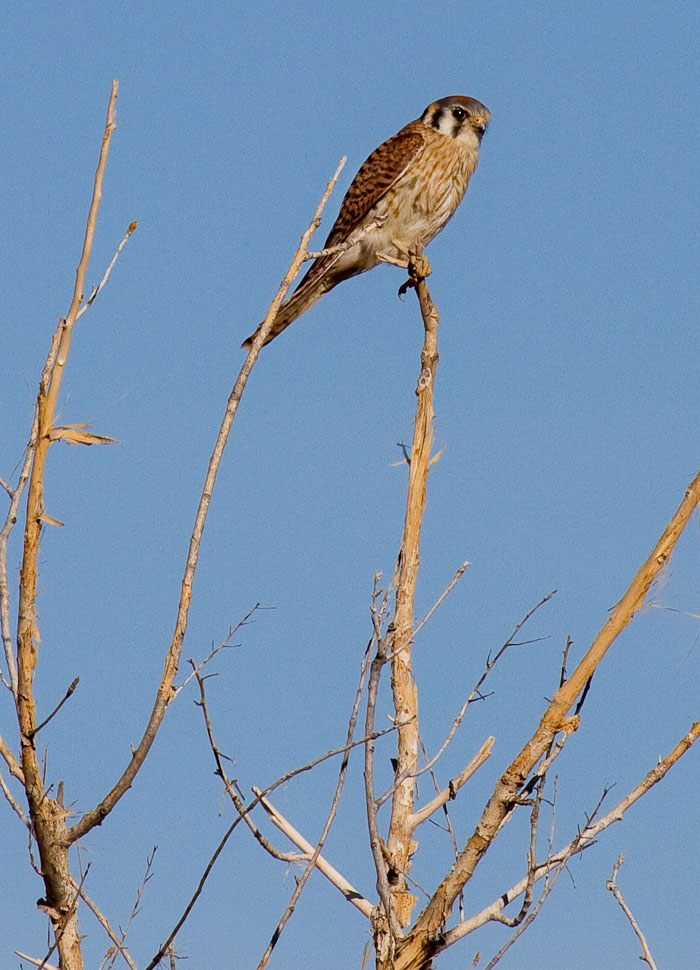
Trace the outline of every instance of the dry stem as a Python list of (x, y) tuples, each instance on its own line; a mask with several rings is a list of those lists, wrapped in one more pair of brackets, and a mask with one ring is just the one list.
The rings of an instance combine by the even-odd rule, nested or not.
[(636, 921), (630, 909), (626, 903), (619, 888), (616, 883), (617, 873), (624, 859), (621, 853), (616, 863), (614, 864), (611, 877), (606, 884), (606, 888), (611, 891), (625, 914), (638, 938), (643, 950), (643, 955), (639, 958), (648, 964), (651, 970), (657, 970), (656, 966), (644, 935)]
[[(35, 620), (35, 604), (37, 584), (37, 560), (44, 512), (43, 491), (44, 468), (51, 441), (57, 400), (69, 352), (73, 328), (83, 297), (84, 283), (92, 247), (109, 147), (113, 131), (118, 84), (115, 80), (113, 84), (80, 261), (77, 268), (75, 285), (68, 314), (60, 324), (41, 381), (37, 402), (36, 433), (29, 477), (23, 559), (21, 567), (17, 641), (17, 685), (16, 700), (25, 788), (33, 830), (38, 845), (46, 893), (46, 911), (50, 917), (63, 970), (78, 970), (82, 965), (76, 913), (77, 902), (69, 872), (65, 812), (62, 805), (48, 796), (37, 759), (33, 737), (36, 730), (36, 710), (33, 692), (33, 681), (37, 658), (38, 633)], [(29, 457), (33, 446), (30, 440)]]
[(393, 793), (390, 824), (386, 847), (389, 870), (388, 875), (396, 917), (403, 927), (410, 923), (412, 910), (418, 899), (408, 891), (405, 877), (410, 867), (410, 858), (416, 847), (413, 839), (414, 829), (415, 771), (417, 766), (419, 738), (417, 690), (412, 671), (413, 606), (419, 566), (419, 546), (432, 441), (433, 405), (433, 389), (438, 358), (437, 343), (439, 318), (423, 276), (419, 275), (418, 266), (427, 275), (426, 262), (420, 251), (412, 255), (411, 280), (417, 291), (424, 325), (424, 342), (421, 357), (421, 370), (416, 391), (417, 403), (410, 460), (406, 509), (396, 585), (396, 607), (390, 630), (391, 679), (396, 721), (405, 724), (398, 730), (397, 772), (405, 776)]

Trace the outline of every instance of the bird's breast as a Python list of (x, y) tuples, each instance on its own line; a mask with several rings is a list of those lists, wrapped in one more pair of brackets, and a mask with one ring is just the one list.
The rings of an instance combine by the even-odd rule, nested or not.
[(425, 246), (438, 234), (456, 210), (463, 197), (478, 160), (477, 152), (467, 148), (447, 137), (440, 135), (437, 145), (431, 141), (395, 184), (367, 215), (367, 223), (377, 219), (382, 225), (375, 238), (376, 250), (397, 256), (402, 255), (390, 244), (395, 240), (405, 249), (414, 249), (417, 245)]

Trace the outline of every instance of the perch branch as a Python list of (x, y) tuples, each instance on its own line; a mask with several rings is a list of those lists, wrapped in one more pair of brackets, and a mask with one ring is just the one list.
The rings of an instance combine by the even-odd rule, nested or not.
[(438, 358), (437, 342), (439, 316), (424, 278), (429, 272), (427, 261), (420, 250), (410, 255), (409, 276), (418, 296), (424, 329), (420, 374), (416, 390), (417, 402), (409, 467), (405, 519), (397, 572), (395, 611), (390, 629), (391, 681), (396, 721), (405, 723), (398, 731), (397, 774), (404, 776), (393, 792), (389, 829), (386, 846), (388, 863), (392, 874), (391, 889), (393, 905), (399, 925), (408, 926), (417, 898), (408, 890), (405, 875), (410, 869), (410, 858), (416, 848), (412, 823), (415, 797), (415, 772), (418, 759), (419, 734), (417, 689), (412, 670), (413, 607), (419, 566), (419, 547), (433, 434), (433, 391)]

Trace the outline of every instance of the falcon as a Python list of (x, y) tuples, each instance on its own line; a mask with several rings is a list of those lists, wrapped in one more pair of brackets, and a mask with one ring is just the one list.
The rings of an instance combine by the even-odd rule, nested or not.
[[(490, 111), (476, 99), (456, 94), (431, 103), (420, 116), (375, 149), (358, 171), (343, 200), (339, 214), (325, 243), (324, 250), (336, 250), (316, 259), (293, 293), (280, 308), (264, 343), (268, 343), (339, 283), (385, 262), (407, 266), (409, 253), (419, 247), (423, 248), (440, 232), (459, 206), (478, 163), (479, 148), (490, 117)], [(241, 345), (248, 350), (260, 328)]]

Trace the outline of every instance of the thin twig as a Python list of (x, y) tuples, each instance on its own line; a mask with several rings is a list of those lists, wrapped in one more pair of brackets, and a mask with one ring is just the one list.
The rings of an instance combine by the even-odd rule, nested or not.
[(240, 621), (238, 621), (234, 627), (230, 629), (226, 637), (215, 647), (210, 652), (203, 660), (196, 664), (191, 660), (189, 661), (193, 668), (192, 672), (174, 689), (173, 696), (177, 696), (189, 683), (196, 675), (200, 671), (221, 651), (229, 646), (231, 641), (238, 631), (248, 624), (251, 618), (260, 607), (260, 603), (256, 603)]
[(213, 754), (216, 766), (216, 773), (222, 780), (229, 796), (233, 802), (237, 812), (245, 821), (253, 835), (262, 847), (271, 855), (280, 861), (291, 862), (300, 861), (303, 857), (293, 853), (283, 853), (275, 848), (260, 831), (250, 815), (245, 812), (244, 800), (234, 781), (230, 780), (225, 770), (221, 752), (215, 741), (208, 708), (204, 680), (194, 662), (190, 660), (200, 691), (200, 698), (197, 702), (203, 713), (209, 744)]
[[(263, 790), (260, 795), (256, 795), (237, 818), (233, 821), (216, 847), (201, 877), (193, 894), (180, 917), (164, 943), (148, 965), (144, 970), (153, 970), (167, 952), (168, 947), (173, 941), (192, 910), (203, 890), (205, 884), (225, 846), (231, 836), (240, 823), (260, 802), (261, 798), (268, 795), (295, 777), (312, 769), (321, 763), (339, 754), (344, 753), (361, 744), (365, 744), (373, 739), (365, 737), (340, 748), (332, 750), (301, 767), (289, 771)], [(378, 737), (397, 729), (395, 725), (383, 731), (376, 733), (373, 737)]]
[[(84, 889), (80, 889), (80, 896), (87, 906), (92, 912), (114, 945), (108, 952), (103, 959), (101, 966), (105, 966), (110, 957), (115, 956), (120, 953), (130, 968), (130, 970), (138, 970), (127, 950), (120, 941), (116, 933), (111, 926), (108, 921), (95, 902), (85, 893)], [(78, 884), (73, 880), (74, 885), (77, 889)], [(110, 950), (115, 949), (114, 955)]]
[(351, 235), (346, 242), (329, 247), (319, 251), (307, 251), (304, 257), (304, 261), (313, 259), (315, 260), (342, 253), (350, 249), (369, 234), (377, 230), (380, 226), (379, 221), (374, 221), (366, 226), (358, 232)]
[(642, 947), (643, 954), (640, 958), (642, 961), (647, 963), (651, 970), (658, 970), (655, 963), (645, 937), (641, 929), (635, 919), (629, 907), (626, 903), (616, 882), (617, 874), (620, 867), (624, 860), (621, 853), (613, 867), (611, 877), (606, 883), (606, 888), (613, 894), (626, 916), (638, 938)]
[[(545, 596), (527, 612), (525, 616), (519, 621), (507, 640), (501, 646), (493, 657), (489, 654), (480, 677), (455, 717), (444, 741), (433, 757), (423, 766), (413, 772), (413, 777), (418, 778), (425, 772), (430, 770), (442, 756), (452, 741), (469, 707), (473, 703), (484, 698), (481, 689), (490, 672), (510, 647), (517, 645), (514, 638), (517, 634), (538, 609), (546, 603), (557, 593), (555, 589)], [(393, 793), (397, 785), (401, 783), (406, 776), (406, 772), (398, 774), (390, 788), (379, 797), (377, 804), (381, 806)]]
[(90, 296), (78, 312), (76, 316), (76, 320), (80, 318), (90, 307), (100, 292), (108, 282), (112, 271), (124, 247), (131, 236), (138, 226), (138, 222), (135, 221), (130, 224), (105, 272), (101, 281), (93, 290)]
[(289, 902), (258, 965), (257, 970), (264, 970), (279, 939), (311, 874), (318, 863), (325, 842), (335, 817), (347, 774), (350, 748), (352, 744), (362, 696), (369, 667), (369, 655), (367, 651), (362, 661), (359, 681), (346, 733), (346, 750), (341, 763), (336, 787), (328, 814), (321, 833), (304, 872), (298, 880)]
[(79, 683), (80, 678), (76, 677), (70, 685), (62, 699), (50, 714), (38, 725), (31, 731), (27, 734), (30, 738), (34, 738), (42, 728), (46, 726), (50, 721), (58, 712), (65, 703), (70, 697)]
[[(379, 831), (377, 810), (378, 806), (374, 794), (374, 745), (370, 740), (365, 746), (364, 773), (366, 804), (369, 838), (377, 876), (377, 889), (387, 926), (392, 940), (400, 938), (402, 931), (393, 907), (387, 874), (387, 867), (384, 844)], [(374, 732), (376, 705), (381, 672), (386, 660), (388, 645), (386, 639), (377, 633), (375, 628), (376, 653), (370, 667), (365, 724), (365, 735), (370, 737)]]
[(29, 821), (22, 808), (15, 799), (8, 787), (1, 772), (0, 773), (0, 789), (10, 806), (27, 828), (31, 831), (31, 826)]
[(413, 631), (412, 636), (414, 639), (427, 623), (438, 608), (460, 580), (466, 569), (471, 563), (465, 560), (457, 570), (455, 575), (451, 581), (428, 611), (424, 617)]

